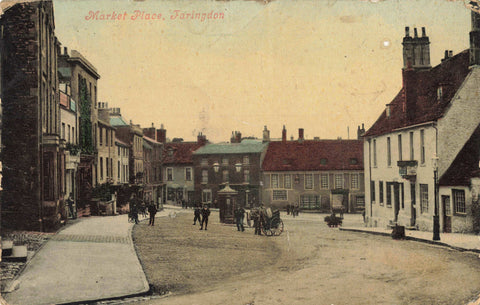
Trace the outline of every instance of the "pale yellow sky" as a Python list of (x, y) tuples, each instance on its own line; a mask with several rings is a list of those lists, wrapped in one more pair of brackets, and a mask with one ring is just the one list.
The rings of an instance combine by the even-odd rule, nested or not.
[[(430, 42), (432, 67), (439, 63), (445, 49), (453, 50), (455, 54), (469, 47), (470, 13), (463, 1), (431, 0), (405, 0), (372, 2), (359, 0), (327, 1), (274, 1), (267, 4), (254, 1), (202, 1), (54, 0), (57, 35), (63, 45), (79, 51), (96, 66), (101, 76), (99, 83), (99, 98), (113, 107), (121, 107), (124, 117), (144, 126), (165, 124), (169, 138), (179, 137), (192, 141), (200, 130), (211, 140), (216, 142), (229, 140), (232, 130), (240, 130), (244, 136), (261, 136), (264, 124), (268, 126), (272, 137), (280, 137), (282, 126), (286, 125), (289, 135), (297, 136), (297, 128), (304, 128), (306, 137), (335, 138), (339, 136), (347, 139), (347, 126), (350, 130), (350, 138), (355, 138), (357, 126), (364, 123), (367, 128), (374, 122), (386, 104), (391, 101), (401, 87), (402, 41), (405, 26), (420, 28), (425, 25)], [(224, 19), (211, 20), (171, 20), (175, 10), (187, 13), (224, 13)], [(126, 20), (86, 20), (90, 10), (102, 14), (126, 14)], [(135, 10), (161, 15), (166, 20), (130, 20)]]

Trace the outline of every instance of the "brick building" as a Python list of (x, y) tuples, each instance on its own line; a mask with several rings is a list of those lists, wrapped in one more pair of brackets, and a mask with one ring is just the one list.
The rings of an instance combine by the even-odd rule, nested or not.
[(158, 206), (160, 206), (162, 194), (162, 161), (163, 143), (157, 142), (157, 132), (153, 122), (151, 128), (143, 128), (144, 158), (144, 173), (145, 181), (144, 198), (145, 202), (154, 202)]
[(303, 129), (299, 129), (299, 135), (298, 140), (287, 141), (285, 126), (282, 131), (282, 140), (270, 142), (262, 165), (263, 175), (263, 194), (262, 198), (264, 205), (284, 208), (288, 205), (299, 205), (301, 209), (329, 212), (333, 209), (348, 212), (358, 212), (364, 210), (364, 177), (363, 154), (363, 140), (304, 140)]
[(195, 203), (210, 204), (216, 207), (217, 195), (218, 191), (224, 188), (228, 185), (237, 192), (236, 203), (246, 207), (251, 207), (258, 206), (261, 201), (261, 166), (267, 147), (268, 143), (264, 143), (260, 140), (241, 140), (238, 131), (234, 136), (234, 143), (210, 144), (204, 146), (196, 150), (193, 154), (194, 177), (195, 191)]
[(57, 70), (57, 56), (60, 45), (55, 36), (55, 27), (52, 1), (38, 1), (25, 3), (15, 3), (5, 9), (0, 21), (2, 29), (1, 62), (1, 85), (3, 116), (2, 142), (4, 146), (2, 154), (3, 167), (2, 224), (6, 228), (41, 231), (53, 229), (66, 216), (63, 199), (63, 171), (64, 157), (60, 140), (60, 131), (59, 86)]

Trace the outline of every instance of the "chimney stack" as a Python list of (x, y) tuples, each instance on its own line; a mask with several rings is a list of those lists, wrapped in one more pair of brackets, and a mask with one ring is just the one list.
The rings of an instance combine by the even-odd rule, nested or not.
[(304, 140), (304, 130), (303, 128), (299, 128), (299, 131), (298, 129), (299, 134), (298, 139), (299, 143), (302, 143)]
[(480, 15), (472, 10), (471, 15), (471, 30), (469, 34), (470, 38), (470, 50), (469, 48), (470, 56), (470, 66), (479, 65), (480, 65)]
[(263, 135), (263, 140), (264, 144), (265, 142), (269, 142), (270, 140), (270, 131), (268, 130), (266, 125), (264, 126)]
[(154, 140), (157, 140), (156, 130), (154, 126), (154, 124), (153, 122), (150, 128), (143, 128), (143, 133), (145, 136), (150, 138)]
[(208, 142), (207, 141), (205, 134), (204, 136), (202, 132), (199, 132), (198, 136), (197, 137), (197, 143), (203, 146), (204, 145)]
[(287, 133), (285, 126), (286, 125), (283, 125), (282, 134), (282, 142), (285, 143), (286, 143)]
[(242, 137), (242, 135), (240, 131), (239, 130), (236, 134), (236, 143), (241, 143)]
[(417, 28), (414, 28), (414, 37), (412, 38), (409, 34), (409, 27), (405, 27), (405, 36), (402, 43), (403, 47), (403, 55), (404, 65), (403, 69), (413, 68), (416, 69), (427, 69), (431, 68), (430, 63), (430, 59), (429, 38), (426, 34), (425, 26), (421, 28), (422, 32), (422, 36), (419, 38)]
[(166, 131), (163, 124), (161, 124), (161, 128), (157, 130), (157, 138), (156, 140), (161, 143), (166, 143)]

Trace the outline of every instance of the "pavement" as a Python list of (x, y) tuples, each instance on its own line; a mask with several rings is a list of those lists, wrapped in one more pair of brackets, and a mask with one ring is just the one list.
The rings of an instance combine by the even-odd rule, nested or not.
[[(480, 236), (473, 234), (449, 233), (440, 233), (440, 241), (433, 241), (433, 232), (427, 232), (415, 230), (405, 230), (405, 240), (412, 240), (447, 247), (461, 251), (469, 251), (477, 253), (480, 253)], [(357, 214), (345, 214), (343, 224), (339, 229), (345, 231), (350, 231), (382, 235), (391, 236), (392, 230), (391, 228), (383, 227), (365, 227), (362, 216)]]
[(149, 286), (133, 245), (131, 234), (133, 224), (128, 222), (127, 214), (108, 217), (90, 217), (78, 219), (47, 241), (28, 263), (22, 273), (17, 278), (18, 289), (3, 295), (8, 304), (13, 305), (59, 304), (74, 302), (108, 299), (145, 293), (149, 290)]

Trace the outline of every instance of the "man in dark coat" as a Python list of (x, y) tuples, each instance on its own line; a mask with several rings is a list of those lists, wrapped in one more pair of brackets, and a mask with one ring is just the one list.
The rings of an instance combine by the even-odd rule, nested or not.
[(245, 211), (243, 207), (239, 206), (235, 209), (234, 213), (236, 221), (238, 231), (244, 231), (244, 227), (243, 223), (244, 221), (244, 217)]
[(157, 210), (156, 206), (152, 201), (148, 208), (148, 211), (150, 216), (149, 225), (154, 226), (155, 216), (157, 212)]
[(200, 206), (197, 205), (195, 208), (194, 213), (194, 221), (193, 226), (194, 224), (195, 226), (197, 219), (200, 225), (201, 223), (201, 219), (200, 214), (201, 216), (201, 211)]
[(261, 232), (261, 219), (260, 212), (259, 208), (255, 208), (251, 210), (250, 216), (253, 221), (255, 230), (255, 235), (262, 235)]
[(208, 220), (209, 214), (210, 216), (210, 211), (207, 205), (204, 205), (203, 209), (201, 211), (202, 217), (201, 226), (200, 230), (203, 230), (203, 226), (205, 223), (205, 230), (207, 230)]

